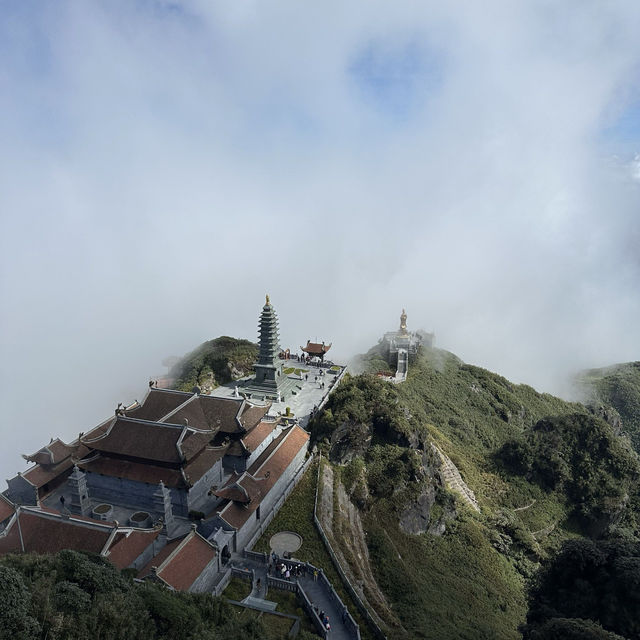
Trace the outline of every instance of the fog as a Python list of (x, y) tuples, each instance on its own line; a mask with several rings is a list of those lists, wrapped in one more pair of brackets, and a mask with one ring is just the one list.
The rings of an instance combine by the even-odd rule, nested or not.
[(7, 478), (25, 466), (19, 454), (32, 453), (55, 436), (70, 440), (108, 416), (118, 402), (143, 398), (149, 376), (163, 374), (162, 360), (222, 334), (256, 339), (258, 314), (268, 292), (280, 318), (282, 345), (294, 348), (311, 338), (333, 342), (332, 359), (346, 360), (398, 325), (401, 308), (407, 309), (409, 327), (435, 331), (437, 344), (464, 359), (543, 390), (563, 393), (566, 377), (574, 370), (640, 358), (640, 2), (624, 2), (328, 2), (313, 6), (292, 2), (2, 2), (0, 12), (1, 407), (0, 469)]

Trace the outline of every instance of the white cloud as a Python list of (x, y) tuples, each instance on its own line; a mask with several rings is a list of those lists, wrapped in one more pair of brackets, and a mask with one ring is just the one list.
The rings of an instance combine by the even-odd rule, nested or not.
[(637, 2), (583, 3), (326, 3), (313, 9), (293, 2), (193, 3), (64, 3), (37, 11), (21, 4), (6, 10), (0, 31), (0, 211), (2, 215), (2, 396), (8, 445), (0, 455), (0, 465), (8, 476), (18, 465), (17, 453), (36, 449), (53, 434), (69, 438), (100, 420), (119, 402), (143, 395), (146, 376), (159, 372), (161, 359), (222, 333), (253, 337), (263, 294), (269, 291), (280, 315), (284, 342), (294, 346), (312, 336), (333, 340), (335, 352), (346, 356), (365, 348), (397, 321), (400, 307), (407, 307), (410, 324), (436, 330), (438, 344), (513, 378), (551, 389), (571, 368), (639, 358), (638, 189), (628, 179), (631, 157), (610, 164), (601, 134), (629, 100), (640, 60), (640, 6)]

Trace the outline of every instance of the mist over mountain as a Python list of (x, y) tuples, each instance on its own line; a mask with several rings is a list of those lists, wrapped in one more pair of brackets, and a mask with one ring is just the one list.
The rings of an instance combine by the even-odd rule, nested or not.
[(4, 444), (0, 458), (6, 476), (19, 466), (19, 454), (37, 449), (54, 434), (69, 439), (108, 416), (118, 402), (141, 398), (149, 378), (166, 372), (161, 361), (221, 334), (255, 339), (257, 314), (265, 292), (270, 293), (281, 317), (282, 344), (294, 348), (315, 336), (332, 342), (337, 361), (368, 349), (406, 306), (411, 327), (436, 331), (437, 343), (470, 361), (544, 390), (561, 391), (568, 372), (636, 359), (640, 350), (638, 228), (638, 92), (640, 8), (636, 2), (620, 0), (603, 5), (488, 2), (481, 6), (401, 3), (327, 4), (316, 10), (289, 2), (232, 6), (187, 0), (179, 2), (35, 5), (5, 2), (0, 23), (0, 263), (0, 346)]

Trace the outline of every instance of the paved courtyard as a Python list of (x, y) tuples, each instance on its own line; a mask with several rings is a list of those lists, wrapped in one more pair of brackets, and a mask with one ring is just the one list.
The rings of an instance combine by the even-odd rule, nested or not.
[(281, 531), (272, 536), (269, 542), (270, 548), (280, 557), (289, 557), (285, 554), (292, 554), (300, 548), (302, 544), (302, 537), (296, 533), (289, 531)]
[[(295, 395), (291, 395), (279, 402), (273, 402), (270, 412), (272, 415), (285, 414), (288, 406), (293, 416), (297, 418), (300, 424), (304, 429), (309, 421), (314, 408), (319, 408), (331, 391), (339, 378), (344, 373), (345, 367), (341, 366), (334, 369), (327, 365), (321, 367), (305, 365), (295, 360), (284, 361), (284, 370), (295, 369), (288, 377), (296, 381)], [(213, 389), (210, 395), (220, 397), (239, 397), (243, 392), (243, 383), (251, 378), (248, 377)], [(251, 398), (251, 401), (260, 403), (261, 400)]]

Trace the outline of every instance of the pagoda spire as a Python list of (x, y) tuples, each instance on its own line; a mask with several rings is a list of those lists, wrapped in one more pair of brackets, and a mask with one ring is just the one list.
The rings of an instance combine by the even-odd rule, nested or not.
[(277, 362), (280, 349), (279, 340), (278, 318), (274, 309), (270, 302), (269, 296), (266, 294), (266, 301), (261, 313), (259, 321), (259, 351), (258, 364), (267, 365), (272, 365)]

